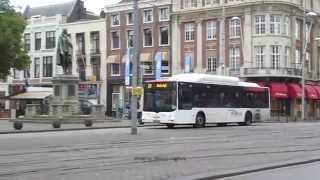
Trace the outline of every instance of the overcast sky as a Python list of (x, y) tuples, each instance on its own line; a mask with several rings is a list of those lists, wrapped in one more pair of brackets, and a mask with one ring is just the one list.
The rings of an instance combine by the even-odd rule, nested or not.
[[(26, 5), (30, 5), (32, 7), (42, 6), (45, 5), (56, 4), (71, 1), (73, 0), (10, 0), (11, 4), (15, 6), (22, 6), (23, 8), (24, 9)], [(99, 14), (101, 9), (106, 5), (113, 4), (118, 2), (121, 0), (82, 0), (85, 2), (85, 6), (87, 9), (88, 10), (97, 13), (95, 14)]]

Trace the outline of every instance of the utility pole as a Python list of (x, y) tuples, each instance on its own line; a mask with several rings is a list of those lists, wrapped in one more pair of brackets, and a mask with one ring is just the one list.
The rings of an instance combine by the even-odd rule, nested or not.
[[(133, 47), (132, 72), (132, 92), (138, 87), (138, 66), (139, 58), (140, 52), (139, 54), (140, 46), (140, 14), (138, 4), (138, 0), (133, 0), (134, 4), (133, 3), (134, 15), (134, 34)], [(138, 133), (137, 128), (137, 103), (138, 97), (136, 94), (132, 93), (131, 97), (131, 133), (132, 135), (136, 135)]]
[(304, 0), (303, 3), (303, 28), (302, 33), (303, 31), (302, 46), (303, 53), (302, 56), (302, 63), (301, 67), (302, 67), (301, 85), (302, 89), (301, 106), (301, 120), (305, 120), (305, 66), (307, 43), (306, 36), (307, 38), (306, 25), (306, 17), (307, 19), (306, 12), (306, 1)]

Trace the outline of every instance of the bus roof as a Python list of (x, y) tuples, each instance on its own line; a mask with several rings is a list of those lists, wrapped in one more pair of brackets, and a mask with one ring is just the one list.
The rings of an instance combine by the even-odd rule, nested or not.
[(155, 82), (180, 82), (199, 83), (215, 84), (226, 85), (237, 86), (250, 87), (258, 87), (256, 88), (262, 87), (255, 83), (245, 82), (240, 81), (240, 79), (236, 77), (225, 76), (213, 75), (208, 74), (190, 73), (184, 73), (186, 74), (181, 74), (173, 75), (172, 77), (164, 78), (163, 78), (159, 80), (146, 81), (150, 83)]

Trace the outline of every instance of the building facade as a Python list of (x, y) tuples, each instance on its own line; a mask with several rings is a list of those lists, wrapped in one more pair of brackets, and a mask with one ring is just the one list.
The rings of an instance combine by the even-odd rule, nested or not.
[[(120, 113), (124, 112), (130, 102), (130, 91), (129, 86), (125, 86), (125, 62), (128, 57), (128, 48), (132, 48), (134, 35), (133, 28), (134, 21), (133, 18), (133, 2), (130, 0), (124, 0), (117, 4), (105, 7), (107, 27), (107, 52), (108, 56), (107, 61), (107, 113), (110, 116), (120, 112)], [(140, 27), (141, 31), (140, 48), (140, 62), (141, 82), (155, 78), (155, 56), (157, 52), (161, 52), (162, 59), (161, 76), (170, 76), (172, 72), (171, 43), (171, 24), (170, 13), (172, 8), (170, 0), (159, 0), (157, 1), (148, 0), (144, 1), (140, 1), (139, 4), (141, 23)]]
[(80, 81), (79, 88), (79, 92), (80, 98), (90, 99), (93, 103), (106, 105), (106, 56), (107, 58), (106, 51), (106, 25), (104, 17), (103, 19), (86, 21), (79, 21), (71, 23), (64, 24), (60, 27), (63, 29), (67, 29), (71, 39), (73, 46), (73, 57), (72, 70), (73, 74), (79, 76)]
[[(301, 113), (301, 95), (302, 59), (304, 53), (306, 58), (305, 65), (305, 78), (310, 86), (306, 87), (307, 107), (307, 117), (312, 118), (319, 117), (319, 98), (310, 98), (312, 92), (316, 92), (319, 78), (319, 47), (316, 39), (319, 35), (319, 17), (309, 17), (305, 16), (305, 11), (320, 13), (320, 1), (310, 0), (305, 4), (300, 0), (277, 0), (273, 1), (231, 0), (226, 1), (206, 0), (180, 0), (173, 2), (172, 29), (172, 52), (174, 61), (173, 65), (174, 73), (182, 73), (187, 71), (236, 76), (248, 81), (256, 82), (262, 85), (270, 87), (271, 91), (273, 117), (284, 117), (299, 118)], [(306, 18), (306, 27), (302, 24)], [(192, 63), (187, 63), (191, 56)], [(304, 32), (308, 32), (305, 37)]]

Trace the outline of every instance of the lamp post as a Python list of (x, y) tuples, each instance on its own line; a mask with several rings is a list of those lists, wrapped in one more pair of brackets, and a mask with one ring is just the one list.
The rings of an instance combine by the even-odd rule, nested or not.
[(303, 46), (302, 65), (301, 64), (302, 69), (301, 82), (302, 91), (301, 104), (301, 120), (305, 120), (305, 65), (307, 49), (309, 40), (311, 35), (311, 31), (313, 24), (313, 23), (311, 20), (310, 28), (308, 28), (308, 32), (306, 29), (307, 25), (306, 27), (307, 18), (310, 17), (314, 17), (318, 15), (314, 12), (310, 12), (306, 13), (305, 4), (304, 5), (304, 9), (303, 26)]
[(133, 11), (134, 17), (134, 31), (133, 48), (132, 75), (132, 90), (131, 101), (131, 105), (130, 110), (131, 108), (131, 134), (136, 136), (137, 132), (137, 104), (138, 96), (133, 93), (133, 92), (138, 86), (138, 70), (140, 43), (140, 16), (138, 4), (138, 0), (134, 0), (133, 7), (134, 13)]

